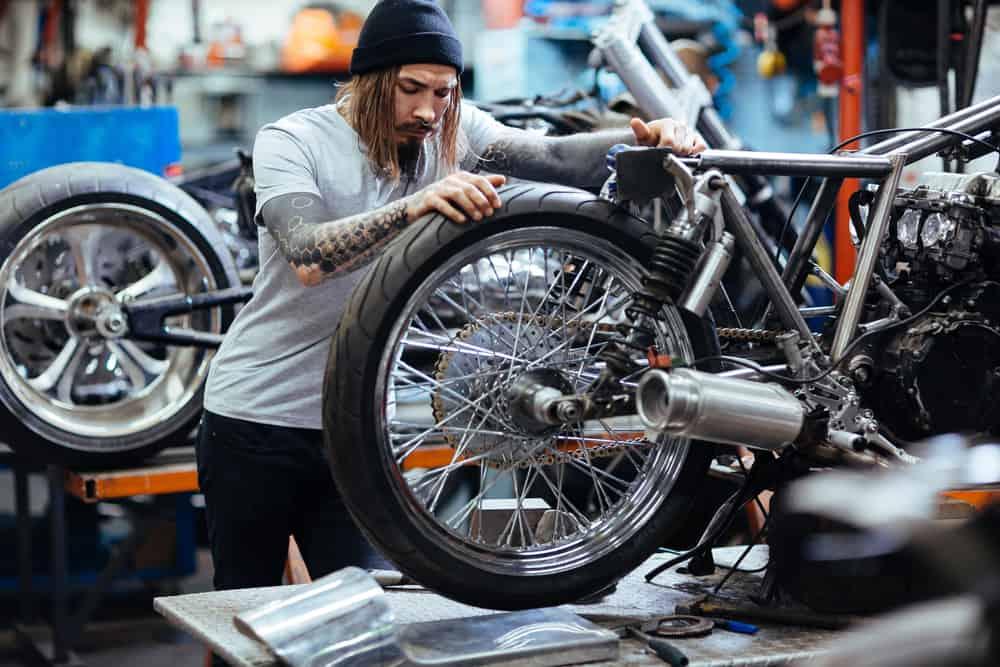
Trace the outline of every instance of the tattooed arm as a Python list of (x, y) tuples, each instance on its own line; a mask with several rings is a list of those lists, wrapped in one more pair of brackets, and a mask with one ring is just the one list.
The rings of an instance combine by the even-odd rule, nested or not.
[(705, 146), (701, 138), (682, 123), (667, 119), (656, 120), (648, 124), (633, 118), (630, 129), (584, 133), (561, 137), (540, 137), (535, 134), (506, 127), (499, 139), (487, 147), (479, 163), (479, 169), (530, 180), (560, 183), (580, 187), (598, 187), (609, 175), (604, 161), (608, 149), (617, 144), (670, 147), (682, 155), (704, 150)]
[(294, 193), (278, 196), (266, 202), (261, 211), (261, 217), (282, 254), (291, 265), (301, 283), (306, 286), (317, 285), (325, 279), (357, 269), (370, 261), (374, 254), (403, 229), (407, 223), (407, 203), (405, 199), (372, 211), (334, 221), (322, 199), (312, 193)]
[(468, 216), (478, 220), (500, 207), (501, 203), (495, 189), (505, 181), (502, 175), (482, 176), (459, 172), (427, 187), (410, 196), (371, 211), (335, 220), (321, 198), (312, 193), (296, 193), (280, 195), (266, 202), (261, 211), (262, 220), (301, 283), (306, 286), (314, 286), (325, 280), (354, 270), (368, 263), (411, 222), (433, 211), (438, 211), (456, 222), (465, 222)]

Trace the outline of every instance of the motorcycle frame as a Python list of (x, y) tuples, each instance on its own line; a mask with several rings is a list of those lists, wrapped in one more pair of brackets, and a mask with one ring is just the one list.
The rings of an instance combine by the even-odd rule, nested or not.
[[(867, 222), (867, 232), (858, 250), (858, 257), (836, 326), (830, 353), (834, 364), (839, 363), (855, 334), (883, 240), (889, 229), (897, 187), (904, 167), (956, 144), (970, 142), (954, 135), (930, 131), (914, 131), (902, 134), (850, 155), (841, 155), (708, 150), (696, 157), (679, 159), (692, 171), (703, 172), (712, 169), (728, 175), (751, 173), (822, 178), (822, 183), (808, 214), (806, 222), (781, 273), (752, 224), (747, 212), (731, 187), (722, 190), (721, 203), (724, 224), (747, 257), (770, 300), (775, 313), (786, 329), (795, 331), (818, 352), (818, 347), (799, 308), (795, 295), (800, 293), (809, 268), (809, 260), (845, 178), (864, 178), (879, 181), (879, 186)], [(1000, 95), (939, 119), (928, 126), (973, 135), (987, 135), (1000, 125)], [(673, 187), (673, 179), (664, 171), (663, 188)]]
[[(712, 95), (700, 77), (690, 72), (674, 51), (655, 22), (655, 16), (643, 0), (617, 0), (609, 21), (596, 32), (591, 41), (604, 63), (619, 76), (647, 116), (681, 119), (700, 133), (709, 147), (721, 150), (740, 150), (744, 148), (741, 141), (729, 132), (714, 106)], [(739, 197), (758, 213), (761, 226), (772, 236), (776, 236), (788, 213), (786, 206), (778, 200), (770, 183), (762, 174), (746, 173), (739, 175)], [(795, 231), (789, 231), (781, 241), (788, 251), (795, 239)]]

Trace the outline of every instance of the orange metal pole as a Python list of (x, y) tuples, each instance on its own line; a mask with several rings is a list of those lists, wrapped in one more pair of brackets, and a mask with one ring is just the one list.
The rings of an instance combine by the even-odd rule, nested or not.
[(147, 25), (149, 9), (149, 0), (135, 0), (134, 6), (135, 12), (135, 33), (134, 44), (136, 49), (146, 49), (147, 33)]
[[(839, 97), (839, 134), (841, 142), (862, 132), (862, 107), (863, 71), (865, 48), (864, 20), (865, 16), (865, 0), (843, 0), (841, 4), (841, 50), (844, 66), (844, 78)], [(835, 236), (835, 257), (834, 276), (842, 283), (850, 278), (855, 264), (855, 251), (850, 239), (848, 201), (850, 194), (858, 189), (860, 183), (855, 179), (847, 179), (841, 189), (837, 201)]]

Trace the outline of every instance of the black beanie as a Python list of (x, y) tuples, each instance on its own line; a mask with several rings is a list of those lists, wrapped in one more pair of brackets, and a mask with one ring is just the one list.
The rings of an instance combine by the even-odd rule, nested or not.
[(463, 69), (462, 47), (446, 14), (436, 3), (430, 0), (382, 0), (376, 4), (363, 24), (358, 43), (352, 54), (350, 73), (354, 75), (398, 65), (432, 63), (454, 66), (460, 74)]

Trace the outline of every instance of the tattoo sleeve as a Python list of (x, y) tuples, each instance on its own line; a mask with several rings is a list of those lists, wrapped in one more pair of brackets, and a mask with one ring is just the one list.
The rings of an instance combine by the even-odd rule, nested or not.
[(264, 204), (260, 217), (276, 242), (280, 251), (290, 264), (303, 284), (309, 286), (318, 284), (324, 280), (357, 269), (373, 260), (380, 250), (407, 225), (407, 199), (402, 199), (375, 210), (333, 221), (322, 199), (314, 194), (294, 193), (276, 197)]
[(540, 137), (532, 133), (507, 127), (502, 136), (487, 148), (478, 165), (481, 170), (531, 180), (559, 183), (579, 187), (593, 187), (601, 185), (609, 175), (604, 158), (609, 148), (618, 143), (635, 144), (635, 137), (630, 129), (605, 131), (559, 137)]

